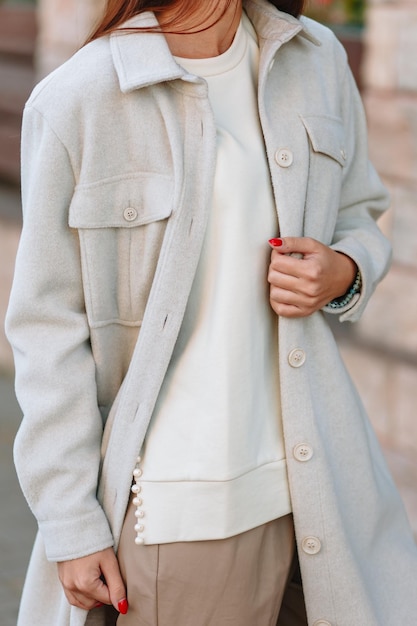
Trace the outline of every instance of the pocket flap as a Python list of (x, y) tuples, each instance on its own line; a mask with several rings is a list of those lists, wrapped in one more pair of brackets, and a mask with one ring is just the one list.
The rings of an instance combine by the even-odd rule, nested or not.
[(322, 153), (331, 157), (337, 161), (340, 165), (345, 166), (347, 158), (344, 133), (344, 127), (341, 119), (336, 117), (312, 115), (313, 116), (301, 116), (301, 119), (307, 131), (312, 147), (315, 152)]
[(172, 213), (173, 203), (173, 182), (171, 178), (162, 175), (145, 173), (134, 177), (119, 177), (105, 180), (90, 184), (76, 186), (69, 210), (69, 223), (70, 227), (81, 229), (109, 228), (116, 227), (130, 228), (167, 218)]

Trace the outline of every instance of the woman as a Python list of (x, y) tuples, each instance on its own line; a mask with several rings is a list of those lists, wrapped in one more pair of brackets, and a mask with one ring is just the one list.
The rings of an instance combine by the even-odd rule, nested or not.
[[(55, 626), (91, 624), (200, 626), (294, 624), (321, 626), (390, 626), (413, 623), (417, 609), (417, 553), (404, 511), (362, 407), (340, 359), (322, 310), (339, 315), (341, 321), (357, 321), (389, 263), (389, 245), (374, 222), (387, 205), (386, 193), (367, 159), (365, 118), (343, 49), (327, 29), (302, 17), (299, 1), (229, 0), (206, 2), (112, 0), (90, 43), (37, 87), (26, 106), (22, 145), (24, 225), (6, 328), (15, 353), (17, 394), (25, 415), (14, 448), (21, 486), (40, 525), (22, 600), (19, 626)], [(307, 614), (298, 596), (290, 607), (292, 562), (299, 558)]]

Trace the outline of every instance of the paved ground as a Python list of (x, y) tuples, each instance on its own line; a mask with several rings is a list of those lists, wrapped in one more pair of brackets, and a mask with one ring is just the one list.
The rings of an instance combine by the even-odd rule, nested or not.
[[(36, 524), (21, 493), (13, 465), (12, 452), (13, 440), (21, 419), (21, 414), (14, 394), (12, 377), (3, 374), (0, 378), (0, 549), (0, 586), (1, 626), (15, 626), (20, 595), (36, 529)], [(17, 189), (0, 183), (0, 372), (11, 370), (11, 353), (3, 332), (3, 322), (13, 270), (14, 255), (16, 250), (19, 233), (20, 213), (20, 197)]]
[(20, 222), (21, 214), (21, 206), (19, 190), (15, 186), (5, 183), (0, 180), (0, 217), (15, 220)]
[(1, 626), (15, 626), (16, 622), (18, 604), (27, 564), (36, 530), (36, 524), (21, 493), (13, 465), (12, 456), (12, 443), (21, 418), (21, 414), (15, 398), (11, 379), (5, 378), (0, 378), (0, 528), (0, 588)]

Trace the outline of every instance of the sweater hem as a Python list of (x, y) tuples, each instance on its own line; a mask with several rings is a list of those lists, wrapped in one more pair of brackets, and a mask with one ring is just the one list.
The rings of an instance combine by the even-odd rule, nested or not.
[[(140, 481), (140, 509), (142, 518), (141, 529), (141, 539), (144, 544), (155, 544), (177, 542), (221, 539), (236, 535), (290, 513), (291, 505), (285, 459), (265, 464), (231, 480), (205, 481)], [(131, 522), (134, 526), (137, 521), (132, 515)]]

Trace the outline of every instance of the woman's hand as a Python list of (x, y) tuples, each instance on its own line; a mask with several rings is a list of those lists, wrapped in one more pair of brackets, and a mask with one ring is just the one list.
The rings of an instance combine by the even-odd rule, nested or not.
[(122, 614), (127, 613), (128, 607), (126, 592), (119, 568), (118, 562), (113, 549), (108, 549), (77, 559), (57, 563), (59, 577), (69, 603), (83, 609), (89, 610), (105, 604), (111, 604)]
[(268, 278), (270, 285), (270, 302), (273, 309), (278, 315), (291, 318), (304, 317), (310, 315), (324, 306), (332, 300), (345, 294), (353, 282), (357, 271), (357, 266), (351, 258), (330, 248), (311, 238), (302, 238), (288, 237), (284, 239), (271, 239), (270, 244), (273, 249), (271, 256)]

